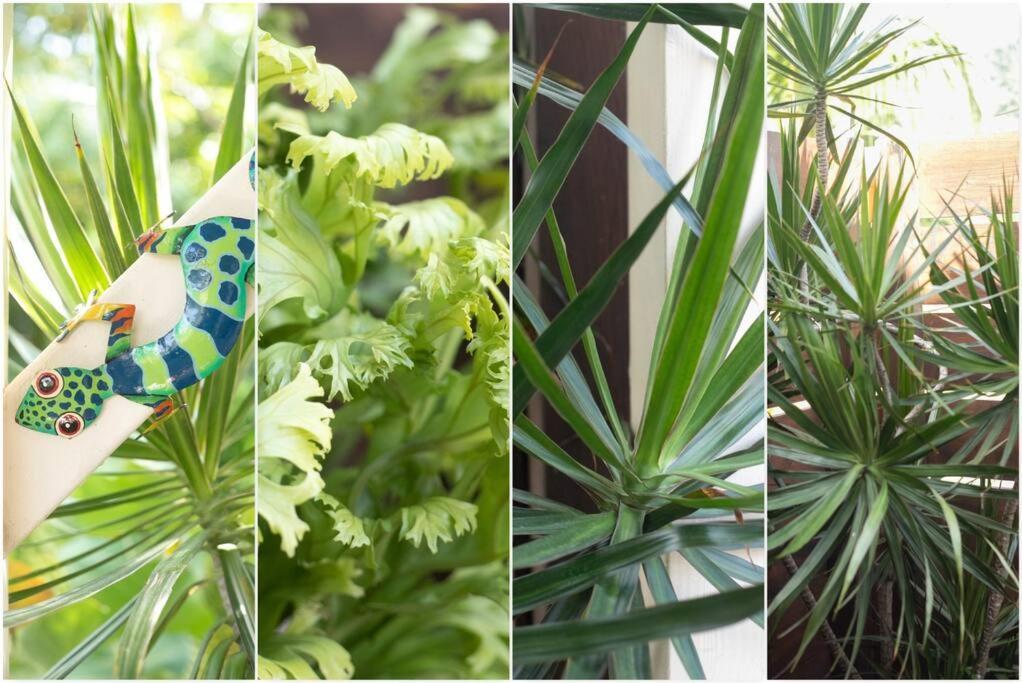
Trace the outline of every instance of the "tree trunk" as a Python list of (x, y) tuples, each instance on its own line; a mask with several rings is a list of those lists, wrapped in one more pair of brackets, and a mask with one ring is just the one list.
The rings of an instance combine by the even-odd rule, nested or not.
[(881, 644), (881, 658), (882, 674), (889, 675), (893, 667), (895, 654), (894, 647), (893, 608), (893, 582), (889, 579), (881, 581), (878, 587), (878, 597), (881, 628), (884, 638)]
[[(1004, 594), (1000, 592), (992, 592), (988, 597), (985, 623), (980, 643), (977, 648), (977, 662), (974, 673), (974, 679), (985, 679), (989, 666), (989, 658), (996, 622), (1004, 601)], [(1007, 502), (1003, 511), (1001, 522), (1006, 526), (1013, 527), (1018, 507), (1018, 499)], [(1009, 534), (997, 533), (996, 544), (1002, 555), (1007, 551), (1009, 540)], [(995, 572), (999, 578), (1003, 578), (1006, 572), (999, 562), (995, 567)]]
[(829, 173), (829, 153), (826, 132), (827, 117), (826, 112), (826, 92), (817, 92), (815, 103), (815, 134), (817, 149), (817, 156), (816, 161), (818, 176), (818, 186), (815, 192), (810, 211), (812, 220), (807, 219), (802, 227), (801, 238), (803, 242), (808, 241), (812, 233), (812, 223), (819, 215), (823, 198), (827, 188)]

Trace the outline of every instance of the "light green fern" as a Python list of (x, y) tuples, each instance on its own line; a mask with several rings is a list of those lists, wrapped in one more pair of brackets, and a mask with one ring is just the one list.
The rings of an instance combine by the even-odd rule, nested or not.
[[(271, 436), (283, 429), (298, 429), (306, 438), (294, 456), (260, 458), (263, 541), (260, 556), (261, 673), (267, 677), (353, 675), (362, 678), (507, 678), (508, 493), (509, 315), (505, 296), (510, 276), (506, 160), (496, 155), (485, 170), (487, 183), (477, 183), (443, 137), (381, 112), (338, 85), (350, 83), (331, 67), (315, 62), (313, 49), (288, 47), (263, 33), (259, 63), (271, 61), (260, 125), (261, 193), (260, 356), (260, 407), (289, 406), (271, 413)], [(459, 93), (467, 78), (465, 102), (474, 104), (462, 117), (486, 116), (493, 141), (508, 127), (491, 112), (500, 72), (487, 64), (500, 39), (487, 23), (456, 23), (432, 11), (412, 9), (373, 75), (404, 90), (413, 71), (429, 89), (440, 79)], [(313, 118), (272, 99), (274, 84), (303, 90), (311, 105), (342, 103)], [(404, 187), (422, 181), (442, 181), (456, 175), (452, 195), (405, 198)], [(302, 69), (334, 74), (321, 79), (299, 78)], [(374, 84), (352, 78), (355, 88), (375, 91)], [(415, 613), (444, 614), (443, 618), (409, 619)], [(385, 645), (393, 633), (402, 633), (400, 644)], [(437, 120), (458, 121), (433, 107)], [(309, 649), (325, 637), (332, 646)]]

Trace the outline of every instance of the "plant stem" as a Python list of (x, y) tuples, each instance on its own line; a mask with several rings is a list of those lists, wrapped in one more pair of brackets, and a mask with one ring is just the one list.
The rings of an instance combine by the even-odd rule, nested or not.
[(893, 619), (893, 583), (890, 579), (881, 581), (877, 589), (881, 627), (884, 637), (881, 643), (881, 665), (884, 672), (890, 671), (893, 666), (895, 653), (894, 648)]
[[(978, 679), (985, 679), (989, 664), (990, 652), (994, 635), (994, 631), (1005, 597), (1003, 591), (994, 591), (988, 596), (985, 623), (981, 639), (977, 649), (977, 660), (973, 678)], [(1008, 501), (1003, 509), (1001, 523), (1009, 527), (1014, 527), (1015, 519), (1018, 508), (1018, 498)], [(999, 551), (1003, 555), (1007, 550), (1010, 538), (1008, 533), (998, 532), (995, 537), (995, 542)], [(1004, 578), (1006, 573), (1005, 568), (998, 562), (995, 567), (995, 573), (998, 578)], [(1017, 491), (1017, 480), (1014, 487)]]
[(801, 232), (801, 241), (808, 241), (812, 231), (812, 221), (818, 217), (827, 186), (829, 174), (829, 159), (826, 132), (827, 119), (826, 114), (826, 92), (821, 90), (816, 92), (814, 109), (815, 117), (815, 132), (817, 151), (817, 157), (818, 187), (815, 192), (810, 212), (812, 219), (806, 219)]
[[(855, 679), (862, 679), (853, 663), (849, 660), (841, 645), (828, 620), (824, 619), (820, 628), (824, 640), (831, 651), (832, 655), (845, 669), (848, 678)], [(810, 612), (815, 611), (817, 602), (808, 583), (800, 591), (802, 601)], [(789, 555), (782, 558), (789, 576), (793, 577), (798, 572), (799, 568), (793, 557)]]

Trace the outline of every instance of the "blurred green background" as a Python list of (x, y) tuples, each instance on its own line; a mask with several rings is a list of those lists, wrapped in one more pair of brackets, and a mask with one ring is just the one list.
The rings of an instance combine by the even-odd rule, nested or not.
[[(165, 130), (170, 149), (157, 150), (160, 214), (185, 211), (208, 189), (236, 73), (255, 14), (252, 4), (191, 2), (182, 4), (140, 4), (135, 7), (142, 51), (151, 55), (150, 70), (158, 91), (156, 131)], [(80, 140), (100, 183), (94, 45), (88, 18), (88, 3), (32, 3), (13, 6), (13, 89), (35, 122), (49, 163), (78, 216), (89, 216), (88, 205), (73, 144), (72, 117)], [(8, 232), (19, 266), (57, 301), (45, 277), (32, 277), (42, 272), (19, 226), (12, 220)], [(252, 88), (245, 110), (255, 111), (255, 94)], [(246, 126), (245, 143), (252, 144), (255, 129)], [(14, 145), (14, 156), (22, 156), (20, 145)]]
[[(137, 5), (134, 12), (143, 51), (152, 56), (149, 66), (156, 92), (157, 139), (169, 141), (156, 155), (160, 214), (186, 211), (209, 187), (234, 81), (255, 19), (253, 4), (192, 4)], [(13, 89), (36, 123), (47, 159), (78, 216), (90, 215), (73, 142), (72, 117), (86, 155), (97, 170), (99, 162), (94, 43), (86, 4), (17, 4), (13, 9)], [(89, 598), (9, 631), (9, 677), (37, 679), (139, 591), (150, 572), (146, 568)], [(196, 558), (177, 585), (192, 597), (182, 602), (146, 660), (145, 676), (152, 678), (186, 678), (203, 636), (224, 612), (207, 553)], [(113, 530), (96, 528), (129, 512), (122, 507), (49, 520), (8, 558), (8, 577), (19, 576), (110, 542)], [(171, 463), (112, 457), (73, 494), (76, 500), (110, 494), (138, 485), (140, 473), (158, 471), (157, 477), (173, 477)], [(11, 374), (48, 343), (10, 300)], [(60, 303), (17, 221), (8, 217), (8, 237), (19, 265), (59, 310)], [(76, 678), (109, 678), (118, 638), (113, 636), (71, 674)], [(19, 607), (60, 594), (64, 587), (58, 585), (14, 606)], [(244, 141), (249, 147), (254, 141), (254, 117), (248, 115)], [(255, 112), (254, 88), (250, 88), (246, 111)], [(22, 588), (43, 581), (40, 577), (18, 585)], [(117, 20), (124, 20), (123, 6), (115, 9)], [(20, 145), (14, 145), (14, 157), (24, 157)], [(118, 452), (130, 457), (131, 442)]]

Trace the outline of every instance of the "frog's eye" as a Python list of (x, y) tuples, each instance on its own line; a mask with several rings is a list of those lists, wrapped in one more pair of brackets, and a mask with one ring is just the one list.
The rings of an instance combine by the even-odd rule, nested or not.
[(43, 398), (51, 398), (57, 395), (61, 390), (63, 385), (62, 376), (52, 371), (46, 370), (37, 374), (34, 383), (34, 388), (37, 394)]
[(71, 438), (77, 435), (81, 431), (84, 426), (83, 419), (76, 413), (69, 412), (61, 415), (55, 420), (55, 428), (58, 434), (67, 438)]

